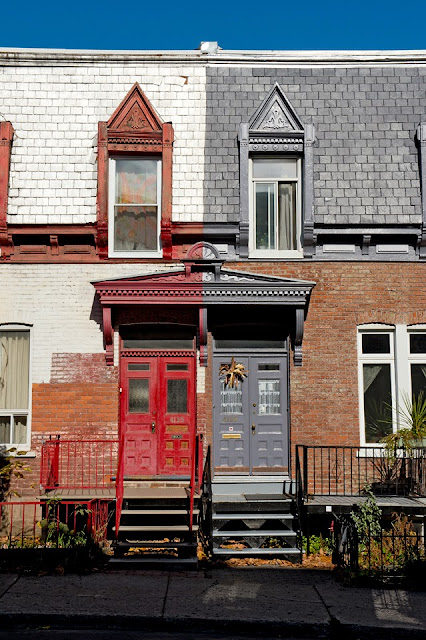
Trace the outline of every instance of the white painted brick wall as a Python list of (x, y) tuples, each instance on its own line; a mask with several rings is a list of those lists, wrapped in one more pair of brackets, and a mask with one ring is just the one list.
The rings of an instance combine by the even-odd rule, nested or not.
[[(76, 223), (93, 222), (96, 218), (97, 165), (94, 144), (98, 121), (107, 121), (136, 81), (164, 121), (173, 123), (175, 134), (173, 161), (173, 220), (178, 221), (202, 221), (205, 125), (206, 115), (205, 68), (194, 66), (136, 64), (131, 66), (101, 63), (83, 64), (76, 66), (4, 66), (0, 75), (0, 118), (11, 121), (16, 132), (12, 154), (8, 214), (11, 223)], [(192, 192), (189, 196), (184, 189), (185, 185), (191, 185)]]
[(0, 303), (0, 323), (27, 323), (32, 325), (31, 344), (32, 370), (32, 383), (46, 383), (50, 381), (52, 353), (103, 353), (103, 335), (100, 327), (101, 307), (97, 300), (95, 305), (95, 290), (91, 282), (98, 280), (139, 275), (143, 273), (170, 269), (171, 265), (117, 265), (99, 264), (77, 265), (4, 265), (1, 270)]

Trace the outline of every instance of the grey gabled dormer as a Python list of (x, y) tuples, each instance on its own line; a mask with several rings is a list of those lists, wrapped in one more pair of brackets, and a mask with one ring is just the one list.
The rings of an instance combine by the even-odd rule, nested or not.
[[(278, 83), (275, 84), (248, 123), (241, 123), (239, 130), (240, 160), (240, 209), (239, 232), (239, 254), (241, 258), (254, 257), (286, 258), (291, 257), (313, 257), (314, 204), (313, 203), (313, 144), (315, 140), (314, 125), (304, 125)], [(280, 184), (275, 160), (279, 163), (281, 158), (286, 165), (282, 184), (295, 185), (293, 193), (289, 193), (288, 198), (290, 202), (288, 209), (291, 213), (290, 230), (286, 233), (293, 236), (294, 240), (281, 241), (270, 238), (266, 248), (258, 245), (261, 225), (255, 212), (257, 197), (265, 196), (256, 192), (256, 176), (249, 162), (258, 160), (262, 163), (262, 157), (269, 160), (271, 164), (271, 176), (267, 176), (267, 166), (263, 166), (258, 181), (265, 180), (262, 186), (270, 186), (271, 207), (274, 208), (274, 196), (277, 202), (275, 207), (278, 211), (278, 195), (274, 195), (274, 173), (276, 185)], [(279, 227), (279, 221), (275, 212), (275, 221), (271, 221), (267, 230), (271, 236), (270, 226)], [(270, 209), (267, 214), (261, 214), (269, 219)], [(291, 166), (292, 158), (295, 166)]]

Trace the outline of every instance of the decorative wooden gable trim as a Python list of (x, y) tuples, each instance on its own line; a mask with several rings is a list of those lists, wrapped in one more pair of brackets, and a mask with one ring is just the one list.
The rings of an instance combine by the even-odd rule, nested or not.
[[(244, 307), (258, 305), (273, 307), (286, 307), (294, 314), (292, 337), (295, 366), (302, 365), (302, 346), (304, 323), (314, 282), (244, 272), (223, 268), (222, 263), (214, 255), (207, 259), (197, 257), (202, 243), (198, 243), (183, 267), (166, 272), (160, 272), (118, 279), (92, 282), (99, 297), (103, 312), (103, 326), (107, 364), (113, 364), (113, 331), (112, 308), (135, 305), (139, 307), (148, 305), (189, 306), (199, 308), (199, 323), (198, 330), (200, 350), (200, 362), (202, 366), (207, 366), (207, 331), (208, 309), (213, 307), (243, 305)], [(201, 247), (206, 252), (209, 247)]]
[(0, 260), (10, 260), (10, 257), (12, 249), (11, 240), (8, 233), (7, 220), (8, 192), (11, 150), (14, 131), (11, 122), (0, 122), (0, 249), (1, 253)]
[(172, 239), (171, 224), (172, 202), (172, 152), (174, 137), (172, 124), (163, 122), (141, 89), (137, 82), (132, 88), (107, 122), (98, 122), (98, 182), (97, 205), (97, 244), (99, 257), (104, 259), (108, 258), (108, 161), (110, 153), (119, 154), (161, 154), (162, 162), (161, 241), (164, 258), (172, 258)]

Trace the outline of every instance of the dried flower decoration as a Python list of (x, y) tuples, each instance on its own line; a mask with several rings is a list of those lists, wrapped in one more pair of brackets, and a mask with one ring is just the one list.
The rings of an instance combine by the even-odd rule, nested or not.
[(247, 377), (248, 371), (243, 364), (237, 363), (236, 362), (234, 357), (232, 357), (230, 365), (224, 364), (220, 366), (219, 373), (219, 377), (223, 377), (225, 386), (232, 388), (235, 387), (237, 389), (239, 382), (242, 382), (245, 377)]

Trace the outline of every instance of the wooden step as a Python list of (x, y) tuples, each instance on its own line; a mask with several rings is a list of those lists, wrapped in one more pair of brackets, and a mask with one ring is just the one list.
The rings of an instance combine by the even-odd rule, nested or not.
[(301, 552), (298, 548), (294, 547), (290, 547), (286, 548), (255, 548), (239, 549), (235, 549), (213, 548), (213, 555), (241, 556), (259, 556), (284, 555), (301, 556)]
[(198, 562), (197, 557), (189, 558), (172, 558), (160, 557), (156, 558), (150, 557), (125, 557), (123, 558), (111, 558), (108, 563), (107, 567), (114, 569), (133, 569), (147, 569), (176, 570), (196, 570), (198, 566)]
[[(185, 532), (189, 531), (189, 525), (160, 525), (156, 526), (146, 525), (120, 525), (119, 529), (119, 533), (124, 532)], [(198, 531), (198, 525), (192, 525), (192, 531)], [(115, 527), (113, 527), (113, 531), (115, 531)]]
[(217, 513), (212, 514), (212, 519), (215, 520), (294, 520), (294, 515), (287, 513), (222, 513)]
[[(157, 509), (124, 509), (121, 511), (121, 515), (182, 515), (189, 516), (189, 509), (164, 509), (161, 508)], [(193, 515), (199, 515), (199, 509), (193, 508)]]
[(294, 537), (298, 534), (291, 530), (264, 530), (254, 529), (256, 530), (222, 531), (217, 530), (213, 531), (213, 537), (224, 537), (228, 538), (237, 537), (275, 537), (273, 538), (282, 537)]

